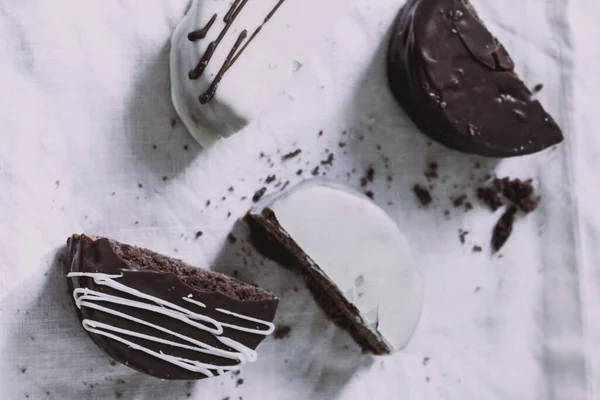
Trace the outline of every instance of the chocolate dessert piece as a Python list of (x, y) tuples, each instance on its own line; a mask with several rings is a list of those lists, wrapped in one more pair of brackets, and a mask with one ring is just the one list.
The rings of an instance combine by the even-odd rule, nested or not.
[(316, 302), (337, 325), (346, 330), (365, 351), (375, 354), (385, 354), (402, 349), (409, 343), (420, 318), (423, 296), (422, 280), (416, 268), (406, 239), (394, 221), (384, 211), (363, 195), (343, 186), (320, 180), (310, 180), (273, 199), (265, 199), (265, 204), (260, 204), (246, 215), (244, 219), (250, 229), (252, 242), (257, 250), (283, 267), (297, 272), (302, 275)]
[(247, 362), (253, 362), (257, 357), (255, 349), (263, 339), (274, 331), (273, 321), (279, 299), (265, 291), (220, 274), (191, 267), (183, 262), (143, 249), (116, 242), (105, 238), (96, 239), (83, 235), (74, 235), (67, 240), (68, 254), (66, 258), (67, 282), (83, 327), (98, 346), (116, 360), (136, 370), (161, 379), (200, 379), (239, 369)]
[(563, 140), (561, 130), (551, 116), (546, 112), (513, 70), (513, 62), (505, 48), (487, 29), (467, 0), (408, 0), (399, 13), (388, 53), (388, 79), (392, 92), (409, 116), (424, 133), (443, 144), (456, 150), (491, 157), (510, 157), (538, 152)]

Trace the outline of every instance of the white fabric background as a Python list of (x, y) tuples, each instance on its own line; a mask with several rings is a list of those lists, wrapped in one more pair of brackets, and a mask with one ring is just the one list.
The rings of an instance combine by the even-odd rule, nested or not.
[[(186, 399), (376, 399), (600, 399), (600, 352), (595, 340), (600, 337), (600, 257), (595, 248), (600, 242), (600, 213), (595, 209), (600, 193), (600, 136), (596, 131), (599, 50), (597, 21), (600, 5), (596, 0), (479, 0), (474, 2), (492, 31), (503, 40), (528, 86), (544, 83), (540, 98), (564, 129), (567, 140), (556, 149), (533, 156), (496, 162), (460, 154), (427, 142), (392, 100), (385, 82), (384, 59), (389, 27), (403, 0), (358, 0), (341, 15), (330, 36), (271, 108), (257, 122), (207, 153), (195, 144), (176, 117), (170, 101), (168, 66), (169, 36), (187, 7), (187, 0), (151, 1), (1, 0), (0, 9), (0, 399)], [(276, 322), (292, 325), (290, 339), (264, 341), (258, 362), (245, 368), (239, 377), (225, 376), (195, 383), (158, 381), (114, 364), (88, 339), (76, 320), (57, 254), (67, 237), (74, 232), (97, 233), (173, 255), (201, 267), (233, 272), (280, 294), (282, 302)], [(375, 201), (386, 208), (408, 235), (427, 286), (424, 314), (412, 344), (403, 352), (377, 360), (362, 354), (346, 335), (327, 321), (298, 278), (261, 259), (241, 240), (232, 246), (224, 239), (233, 228), (240, 240), (246, 232), (234, 222), (252, 205), (249, 199), (269, 173), (294, 183), (310, 175), (308, 171), (327, 156), (326, 149), (336, 154), (326, 176), (357, 187), (365, 167), (376, 165)], [(498, 174), (535, 179), (543, 199), (539, 210), (519, 220), (501, 258), (491, 255), (487, 244), (496, 216), (479, 206), (468, 214), (451, 208), (449, 197), (473, 190), (460, 188), (494, 169)], [(428, 161), (437, 161), (447, 183), (437, 182), (433, 192), (436, 204), (427, 210), (419, 209), (409, 188), (423, 179), (423, 169)], [(283, 164), (279, 156), (300, 147), (302, 156)], [(464, 246), (458, 242), (458, 229), (471, 231)], [(482, 255), (470, 252), (474, 244), (485, 245)], [(272, 156), (272, 165), (259, 157), (260, 151)], [(385, 176), (391, 172), (395, 178), (389, 187)], [(480, 170), (472, 169), (476, 160), (483, 164)], [(246, 267), (236, 252), (250, 261)], [(383, 156), (391, 158), (386, 170)]]

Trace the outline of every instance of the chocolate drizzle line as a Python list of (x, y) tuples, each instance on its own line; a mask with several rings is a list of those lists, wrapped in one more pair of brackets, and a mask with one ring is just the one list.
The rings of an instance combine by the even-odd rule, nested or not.
[(213, 81), (207, 91), (200, 96), (199, 100), (201, 104), (205, 104), (209, 102), (215, 94), (218, 87), (222, 78), (227, 71), (235, 60), (234, 55), (235, 53), (247, 36), (247, 30), (243, 30), (238, 37), (235, 43), (230, 52), (226, 58), (221, 68)]
[[(200, 96), (199, 100), (201, 104), (206, 104), (213, 98), (224, 75), (246, 49), (262, 29), (263, 26), (273, 17), (285, 0), (279, 0), (278, 2), (264, 19), (262, 24), (258, 26), (244, 45), (240, 48), (242, 44), (247, 37), (247, 30), (243, 30), (239, 35), (231, 50), (207, 91)], [(223, 19), (225, 25), (216, 40), (211, 42), (195, 68), (188, 73), (190, 79), (195, 80), (199, 79), (215, 52), (217, 48), (233, 23), (243, 8), (247, 4), (248, 0), (235, 0)], [(216, 13), (204, 28), (191, 32), (188, 36), (188, 40), (193, 41), (205, 38), (217, 17)]]
[(188, 40), (193, 41), (199, 40), (200, 39), (204, 39), (207, 35), (212, 26), (216, 20), (217, 16), (217, 14), (215, 13), (205, 27), (201, 29), (193, 31), (188, 34)]

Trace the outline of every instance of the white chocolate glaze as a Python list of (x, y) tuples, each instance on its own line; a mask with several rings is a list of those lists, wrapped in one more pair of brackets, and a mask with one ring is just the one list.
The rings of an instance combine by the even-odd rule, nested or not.
[[(348, 4), (343, 0), (234, 0), (193, 0), (190, 8), (172, 35), (170, 60), (172, 99), (175, 108), (189, 131), (202, 146), (209, 148), (219, 137), (227, 137), (239, 131), (255, 119), (283, 89), (299, 66), (306, 63), (315, 46), (325, 38), (338, 14)], [(212, 44), (219, 43), (198, 79), (190, 79), (189, 72), (195, 68)], [(199, 97), (207, 91), (224, 67), (225, 72), (213, 97), (205, 104), (201, 104)], [(209, 27), (204, 38), (191, 41), (187, 34)], [(230, 9), (239, 11), (228, 29), (225, 17)], [(236, 59), (232, 65), (227, 66), (228, 57)]]
[(423, 284), (414, 262), (407, 240), (397, 225), (386, 212), (365, 196), (345, 187), (320, 180), (312, 180), (295, 187), (266, 205), (274, 212), (280, 225), (318, 267), (321, 275), (335, 284), (340, 291), (360, 312), (360, 322), (381, 338), (391, 349), (400, 350), (408, 344), (420, 319), (423, 300)]
[[(257, 353), (242, 344), (223, 335), (224, 327), (253, 334), (267, 336), (275, 330), (272, 323), (218, 308), (214, 311), (264, 326), (266, 329), (254, 329), (229, 323), (224, 323), (202, 314), (150, 295), (122, 284), (117, 281), (123, 275), (111, 275), (99, 273), (70, 272), (68, 278), (84, 277), (92, 279), (95, 284), (108, 287), (127, 296), (123, 297), (83, 288), (74, 288), (73, 295), (76, 305), (79, 309), (90, 308), (119, 317), (137, 324), (146, 326), (168, 334), (181, 340), (182, 342), (172, 341), (88, 319), (83, 319), (82, 325), (88, 332), (103, 336), (122, 343), (130, 347), (190, 371), (201, 373), (207, 376), (214, 376), (212, 370), (216, 370), (219, 374), (232, 370), (237, 370), (245, 363), (257, 360)], [(197, 329), (211, 333), (217, 340), (235, 351), (229, 351), (214, 347), (190, 337), (116, 310), (110, 307), (110, 304), (124, 306), (153, 312), (182, 322)], [(136, 338), (233, 360), (231, 366), (216, 365), (174, 356), (153, 350), (135, 342)], [(206, 305), (193, 299), (193, 294), (188, 294), (183, 300), (198, 308), (206, 308)]]

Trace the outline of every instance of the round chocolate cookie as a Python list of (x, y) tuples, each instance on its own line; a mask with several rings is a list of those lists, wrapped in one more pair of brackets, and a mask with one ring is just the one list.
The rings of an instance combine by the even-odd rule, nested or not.
[(161, 379), (199, 379), (238, 369), (243, 365), (256, 359), (256, 348), (262, 340), (274, 330), (273, 321), (278, 303), (276, 297), (262, 290), (223, 275), (194, 268), (180, 261), (147, 250), (105, 239), (96, 240), (84, 235), (74, 235), (68, 240), (67, 279), (83, 327), (98, 346), (116, 360), (136, 370)]
[(561, 142), (563, 138), (560, 128), (553, 119), (543, 108), (513, 70), (515, 65), (506, 50), (498, 40), (489, 32), (467, 0), (408, 0), (399, 13), (388, 53), (388, 79), (392, 92), (409, 116), (425, 134), (448, 147), (461, 151), (491, 157), (509, 157), (534, 153)]

